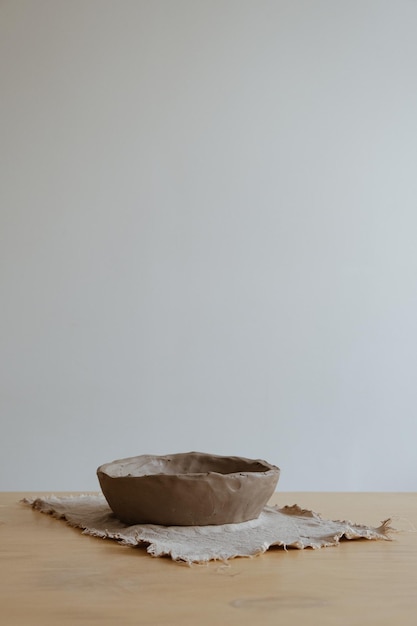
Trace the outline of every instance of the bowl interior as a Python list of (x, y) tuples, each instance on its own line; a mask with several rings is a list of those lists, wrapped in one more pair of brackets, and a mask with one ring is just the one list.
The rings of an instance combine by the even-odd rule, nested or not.
[(227, 474), (254, 472), (263, 473), (276, 468), (263, 461), (246, 459), (241, 457), (229, 457), (190, 452), (192, 453), (177, 454), (162, 456), (156, 456), (146, 455), (118, 460), (101, 467), (101, 471), (114, 478), (121, 477), (140, 477), (154, 475), (162, 475), (206, 474), (210, 473)]

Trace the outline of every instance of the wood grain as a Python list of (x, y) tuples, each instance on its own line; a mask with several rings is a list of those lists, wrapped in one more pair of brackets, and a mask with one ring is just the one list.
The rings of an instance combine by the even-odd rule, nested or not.
[(350, 519), (355, 522), (376, 525), (388, 517), (395, 517), (393, 524), (405, 530), (393, 535), (393, 541), (344, 541), (337, 547), (305, 551), (274, 549), (254, 559), (237, 558), (228, 564), (216, 562), (201, 566), (180, 565), (167, 558), (158, 559), (150, 557), (144, 548), (123, 547), (113, 542), (82, 535), (62, 522), (41, 514), (19, 503), (22, 497), (42, 494), (4, 493), (0, 495), (1, 566), (0, 571), (0, 616), (6, 626), (93, 625), (203, 625), (221, 624), (245, 626), (262, 625), (341, 625), (415, 626), (417, 622), (417, 534), (404, 529), (417, 528), (417, 494), (354, 493), (277, 493), (272, 501), (281, 505), (297, 503), (305, 508), (311, 508), (332, 519)]

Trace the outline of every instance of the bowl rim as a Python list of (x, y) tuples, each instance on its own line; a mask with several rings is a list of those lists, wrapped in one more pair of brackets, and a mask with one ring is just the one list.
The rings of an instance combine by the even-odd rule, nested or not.
[[(103, 474), (107, 477), (114, 480), (121, 479), (142, 479), (155, 477), (176, 478), (182, 478), (205, 477), (209, 475), (217, 475), (225, 478), (228, 477), (248, 475), (256, 475), (279, 474), (280, 468), (262, 459), (255, 459), (234, 455), (219, 455), (195, 451), (189, 452), (158, 455), (152, 454), (144, 454), (115, 460), (100, 465), (97, 469), (97, 474)], [(133, 475), (128, 473), (115, 476), (107, 471), (110, 466), (138, 459), (159, 460), (163, 460), (186, 456), (190, 456), (210, 457), (210, 459), (220, 460), (243, 461), (249, 465), (258, 463), (263, 469), (243, 469), (231, 472), (223, 472), (212, 470), (201, 472), (179, 472), (169, 473), (161, 471), (157, 472), (151, 472), (138, 475)]]

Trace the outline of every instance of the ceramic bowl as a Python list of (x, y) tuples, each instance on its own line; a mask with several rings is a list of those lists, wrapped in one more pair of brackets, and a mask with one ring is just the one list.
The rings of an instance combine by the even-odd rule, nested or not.
[(154, 524), (187, 526), (216, 525), (242, 522), (257, 518), (274, 491), (278, 481), (280, 472), (279, 468), (264, 461), (232, 456), (220, 456), (196, 452), (160, 456), (145, 455), (118, 460), (100, 466), (96, 472), (105, 498), (117, 518), (128, 524), (150, 523)]

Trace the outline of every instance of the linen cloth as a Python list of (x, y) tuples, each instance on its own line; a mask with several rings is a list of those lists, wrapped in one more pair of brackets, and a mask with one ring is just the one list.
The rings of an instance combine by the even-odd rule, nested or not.
[(212, 560), (227, 560), (236, 557), (251, 557), (267, 551), (271, 546), (280, 546), (284, 548), (319, 548), (337, 545), (341, 538), (352, 539), (378, 539), (389, 540), (390, 520), (385, 520), (379, 527), (375, 528), (346, 521), (333, 521), (324, 519), (313, 511), (302, 509), (297, 505), (280, 507), (274, 506), (266, 506), (257, 519), (241, 523), (216, 526), (163, 526), (151, 524), (126, 525), (116, 518), (109, 507), (103, 495), (88, 495), (60, 497), (52, 495), (48, 497), (23, 500), (27, 504), (39, 511), (66, 520), (69, 525), (83, 529), (83, 534), (112, 539), (122, 544), (134, 546), (146, 544), (148, 553), (155, 557), (167, 555), (175, 560), (190, 563), (203, 563)]

